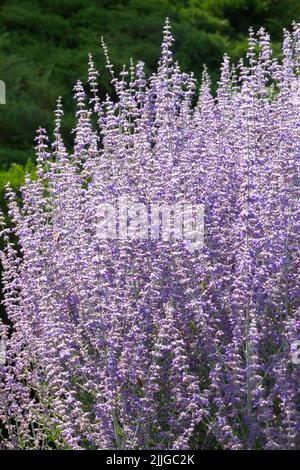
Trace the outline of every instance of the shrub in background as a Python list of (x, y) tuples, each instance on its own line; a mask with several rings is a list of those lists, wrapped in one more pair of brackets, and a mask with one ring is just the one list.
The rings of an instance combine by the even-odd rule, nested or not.
[[(203, 62), (207, 65), (214, 89), (218, 77), (219, 65), (225, 51), (229, 51), (234, 61), (245, 53), (247, 45), (246, 36), (250, 24), (256, 29), (264, 25), (271, 33), (275, 55), (279, 54), (283, 27), (291, 23), (293, 19), (300, 21), (300, 3), (293, 0), (92, 0), (2, 0), (0, 20), (0, 79), (7, 84), (7, 106), (1, 106), (0, 121), (0, 165), (13, 162), (25, 164), (31, 151), (35, 131), (39, 125), (52, 131), (52, 112), (56, 97), (60, 95), (64, 96), (64, 122), (62, 132), (67, 149), (72, 149), (71, 122), (74, 112), (73, 101), (69, 90), (78, 78), (85, 82), (84, 68), (88, 52), (96, 52), (100, 31), (111, 45), (110, 54), (117, 71), (131, 58), (144, 60), (146, 74), (155, 71), (159, 53), (158, 38), (162, 22), (167, 15), (171, 15), (176, 40), (174, 54), (184, 71), (193, 70), (197, 78), (201, 77)], [(109, 77), (103, 75), (99, 84), (99, 94), (103, 99), (108, 89), (112, 93)], [(99, 57), (99, 66), (104, 66), (104, 61)], [(20, 150), (16, 156), (16, 149)]]
[(11, 165), (9, 169), (0, 171), (0, 205), (3, 211), (7, 210), (6, 209), (5, 198), (5, 188), (8, 182), (14, 191), (18, 192), (20, 188), (24, 183), (26, 175), (29, 174), (33, 178), (35, 174), (35, 165), (32, 160), (28, 160), (27, 164), (24, 166), (14, 163)]
[[(7, 228), (2, 220), (2, 235), (7, 245), (1, 254), (3, 268), (4, 304), (10, 324), (1, 324), (1, 336), (6, 342), (6, 362), (0, 366), (0, 415), (4, 448), (123, 449), (155, 448), (160, 449), (292, 449), (299, 446), (299, 402), (300, 368), (290, 360), (291, 345), (300, 333), (300, 244), (299, 168), (300, 142), (300, 113), (295, 90), (300, 66), (300, 26), (295, 24), (291, 33), (285, 31), (282, 62), (273, 58), (268, 34), (263, 29), (250, 33), (247, 57), (234, 68), (224, 56), (216, 100), (211, 96), (209, 76), (204, 72), (197, 106), (191, 106), (197, 85), (192, 74), (182, 73), (172, 57), (172, 35), (167, 21), (164, 31), (161, 59), (156, 73), (146, 81), (142, 62), (132, 65), (117, 78), (103, 45), (118, 100), (99, 100), (97, 73), (90, 55), (89, 74), (90, 94), (86, 94), (80, 82), (74, 87), (77, 105), (74, 150), (67, 153), (60, 133), (62, 106), (58, 101), (54, 142), (50, 145), (44, 129), (39, 130), (37, 138), (37, 180), (26, 179), (20, 208), (12, 190), (7, 188), (9, 212), (14, 228)], [(186, 202), (205, 205), (205, 242), (202, 250), (188, 251), (181, 240), (100, 240), (96, 234), (98, 206), (104, 202), (115, 203), (122, 194), (142, 203), (167, 203)], [(17, 237), (21, 255), (11, 240), (11, 234)], [(97, 119), (97, 126), (92, 126), (93, 114)]]

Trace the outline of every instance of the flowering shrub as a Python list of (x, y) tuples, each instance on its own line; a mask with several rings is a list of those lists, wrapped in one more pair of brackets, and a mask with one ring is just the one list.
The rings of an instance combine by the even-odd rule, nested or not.
[[(49, 147), (45, 129), (39, 129), (37, 139), (37, 180), (25, 179), (21, 208), (11, 189), (7, 188), (9, 213), (15, 228), (6, 228), (2, 219), (2, 235), (7, 247), (2, 251), (4, 302), (7, 319), (1, 325), (1, 337), (6, 346), (6, 359), (0, 365), (0, 413), (3, 448), (110, 449), (279, 449), (299, 448), (300, 414), (300, 366), (291, 360), (291, 345), (300, 335), (300, 208), (299, 199), (300, 113), (295, 88), (300, 70), (300, 25), (294, 24), (292, 33), (284, 32), (283, 61), (274, 60), (266, 31), (250, 32), (247, 59), (234, 67), (225, 55), (216, 98), (211, 95), (209, 78), (205, 70), (197, 101), (194, 75), (181, 72), (170, 51), (173, 40), (167, 20), (158, 71), (146, 80), (141, 61), (116, 77), (105, 44), (103, 44), (117, 99), (100, 100), (97, 91), (97, 70), (89, 56), (88, 95), (79, 81), (76, 85), (77, 117), (73, 153), (66, 152), (60, 130), (62, 106), (58, 101), (54, 142)], [(202, 250), (188, 250), (181, 240), (101, 239), (97, 234), (97, 207), (104, 202), (113, 204), (124, 194), (138, 202), (203, 204), (205, 208), (205, 238)]]

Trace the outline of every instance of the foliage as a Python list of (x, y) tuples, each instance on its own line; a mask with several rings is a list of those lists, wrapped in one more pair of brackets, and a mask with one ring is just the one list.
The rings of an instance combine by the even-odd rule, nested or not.
[[(210, 92), (210, 79), (205, 71), (198, 102), (193, 106), (196, 89), (194, 75), (181, 72), (172, 55), (172, 38), (168, 21), (164, 30), (161, 59), (156, 73), (146, 80), (142, 61), (116, 76), (106, 45), (103, 45), (116, 99), (98, 97), (98, 73), (90, 55), (87, 93), (79, 80), (75, 86), (76, 118), (74, 148), (68, 153), (61, 135), (62, 106), (59, 99), (55, 116), (54, 142), (49, 144), (45, 130), (40, 128), (36, 139), (37, 179), (27, 177), (23, 187), (21, 208), (11, 188), (6, 188), (12, 229), (1, 220), (5, 248), (0, 252), (3, 266), (4, 304), (9, 322), (0, 324), (0, 334), (6, 345), (6, 361), (0, 365), (0, 417), (3, 429), (3, 445), (7, 449), (65, 448), (70, 449), (134, 449), (138, 448), (175, 449), (294, 449), (299, 447), (299, 365), (291, 361), (291, 346), (300, 335), (300, 250), (299, 157), (300, 127), (299, 94), (294, 90), (299, 80), (300, 24), (294, 24), (292, 33), (284, 32), (283, 62), (272, 57), (269, 35), (261, 28), (258, 33), (250, 32), (247, 60), (235, 69), (225, 55), (215, 99)], [(100, 209), (105, 203), (116, 209), (121, 195), (141, 204), (203, 204), (205, 209), (205, 242), (203, 248), (190, 249), (186, 239), (138, 238), (135, 231), (121, 239), (106, 238)], [(125, 229), (131, 230), (136, 216), (132, 215)], [(11, 236), (18, 238), (19, 253)]]

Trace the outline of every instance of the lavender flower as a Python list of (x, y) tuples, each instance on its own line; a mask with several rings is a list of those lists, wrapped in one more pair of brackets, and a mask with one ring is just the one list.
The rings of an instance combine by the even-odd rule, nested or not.
[[(172, 54), (173, 36), (166, 20), (158, 71), (146, 79), (142, 61), (123, 68), (118, 78), (113, 69), (106, 44), (102, 43), (117, 99), (98, 97), (98, 73), (90, 54), (87, 92), (80, 81), (73, 87), (77, 108), (73, 152), (67, 152), (61, 135), (62, 101), (58, 99), (53, 143), (41, 127), (36, 137), (37, 180), (25, 179), (20, 207), (12, 190), (7, 186), (8, 213), (13, 226), (7, 226), (1, 215), (1, 233), (5, 247), (1, 252), (4, 305), (8, 321), (0, 322), (0, 339), (5, 346), (5, 361), (0, 361), (0, 446), (9, 449), (213, 449), (299, 449), (300, 431), (300, 369), (290, 358), (291, 345), (300, 335), (300, 201), (299, 196), (300, 114), (295, 83), (299, 83), (300, 25), (294, 23), (292, 33), (285, 31), (282, 63), (272, 57), (269, 34), (263, 29), (250, 32), (247, 58), (234, 65), (224, 56), (216, 98), (211, 95), (209, 75), (205, 69), (196, 104), (196, 81), (193, 74), (182, 73)], [(123, 195), (143, 204), (176, 203), (205, 204), (205, 243), (202, 250), (188, 251), (180, 239), (98, 239), (97, 234), (97, 208), (104, 203), (115, 205)]]

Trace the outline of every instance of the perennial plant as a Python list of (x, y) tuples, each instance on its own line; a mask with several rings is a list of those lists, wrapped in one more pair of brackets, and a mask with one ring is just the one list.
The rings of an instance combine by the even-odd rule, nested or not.
[[(300, 117), (297, 89), (300, 71), (300, 25), (294, 24), (291, 32), (285, 31), (281, 61), (273, 58), (269, 35), (264, 29), (250, 32), (247, 57), (234, 66), (225, 55), (216, 97), (211, 94), (209, 76), (205, 69), (198, 94), (194, 74), (183, 73), (174, 59), (169, 21), (165, 22), (161, 59), (156, 73), (146, 78), (142, 61), (116, 75), (104, 42), (103, 46), (116, 97), (102, 100), (98, 94), (98, 72), (90, 55), (88, 74), (89, 91), (78, 81), (74, 89), (77, 106), (73, 152), (66, 150), (61, 133), (62, 104), (59, 98), (55, 118), (54, 143), (49, 143), (45, 130), (40, 128), (36, 139), (37, 179), (25, 178), (20, 206), (13, 191), (7, 186), (8, 210), (13, 226), (6, 226), (2, 216), (1, 231), (5, 246), (1, 252), (5, 316), (0, 326), (0, 333), (7, 354), (0, 365), (0, 420), (2, 449), (293, 449), (300, 446), (300, 365), (291, 360), (291, 347), (300, 335), (300, 201), (299, 197)], [(124, 195), (142, 204), (204, 204), (205, 216), (204, 247), (189, 251), (182, 239), (107, 239), (97, 236), (98, 206), (104, 203), (114, 204)]]

